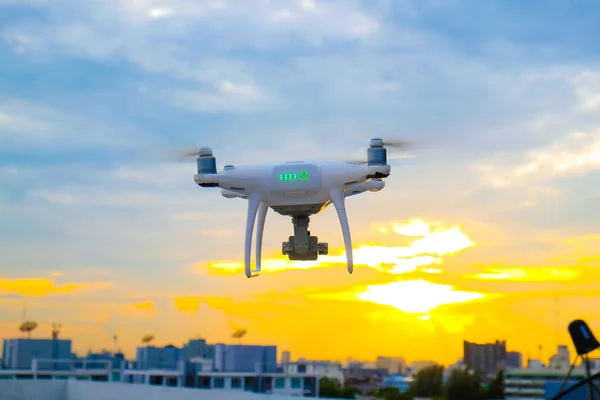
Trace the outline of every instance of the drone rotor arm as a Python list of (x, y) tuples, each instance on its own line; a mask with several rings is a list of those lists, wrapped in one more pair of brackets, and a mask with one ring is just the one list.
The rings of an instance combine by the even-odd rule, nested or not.
[(231, 199), (232, 198), (238, 198), (247, 199), (247, 195), (245, 193), (241, 193), (230, 190), (224, 189), (223, 190), (222, 188), (221, 193), (223, 197)]
[(220, 182), (221, 175), (217, 173), (214, 174), (212, 173), (207, 174), (201, 173), (194, 175), (194, 180), (197, 185), (204, 187), (218, 187)]
[(344, 192), (344, 196), (347, 197), (363, 193), (367, 191), (378, 191), (382, 190), (385, 186), (385, 182), (380, 179), (371, 179), (356, 185), (349, 188)]
[(335, 188), (330, 191), (331, 200), (335, 207), (337, 212), (338, 217), (341, 227), (344, 241), (347, 263), (347, 268), (350, 275), (353, 271), (353, 254), (351, 237), (349, 224), (346, 209), (345, 207), (344, 194), (341, 189)]

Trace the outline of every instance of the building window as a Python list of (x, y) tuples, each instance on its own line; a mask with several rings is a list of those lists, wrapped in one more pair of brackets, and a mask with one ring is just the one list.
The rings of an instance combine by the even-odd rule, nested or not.
[(300, 378), (292, 378), (291, 381), (291, 387), (294, 389), (298, 389), (302, 387), (302, 382)]
[(275, 380), (274, 387), (277, 389), (284, 389), (285, 387), (285, 378), (276, 378)]
[(242, 387), (242, 379), (240, 378), (232, 378), (231, 383), (231, 387), (235, 389), (243, 388)]
[(178, 385), (178, 379), (175, 377), (167, 377), (166, 380), (166, 386), (173, 387), (179, 386)]
[(224, 388), (225, 387), (224, 382), (224, 378), (218, 377), (220, 378), (213, 378), (213, 388), (220, 389)]

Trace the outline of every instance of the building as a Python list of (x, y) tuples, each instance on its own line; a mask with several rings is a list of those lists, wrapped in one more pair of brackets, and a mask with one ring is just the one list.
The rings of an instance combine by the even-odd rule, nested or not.
[(281, 355), (281, 363), (282, 365), (289, 364), (291, 361), (291, 355), (289, 351), (283, 351)]
[(376, 368), (381, 369), (387, 369), (388, 373), (393, 375), (398, 374), (404, 374), (406, 370), (406, 362), (404, 358), (398, 357), (390, 357), (378, 356), (375, 362)]
[(4, 369), (21, 370), (31, 369), (33, 360), (37, 358), (50, 359), (72, 359), (71, 345), (72, 346), (71, 340), (61, 339), (40, 339), (18, 338), (16, 339), (5, 339), (3, 343), (3, 353), (2, 357), (3, 361), (2, 365)]
[(410, 386), (414, 379), (414, 378), (406, 376), (402, 374), (396, 374), (392, 375), (383, 377), (382, 383), (382, 387), (393, 387), (397, 388), (401, 392), (405, 392), (409, 390)]
[(463, 361), (469, 370), (478, 371), (488, 376), (495, 376), (499, 369), (504, 369), (506, 365), (506, 341), (496, 341), (495, 343), (479, 344), (465, 341), (463, 342), (464, 348)]
[(171, 345), (166, 346), (161, 348), (152, 346), (142, 347), (138, 347), (136, 350), (136, 360), (137, 368), (142, 370), (153, 369), (164, 369), (166, 370), (178, 368), (179, 362), (183, 357), (182, 349), (176, 347)]
[[(536, 369), (507, 370), (505, 373), (505, 400), (545, 400), (550, 397), (546, 397), (546, 392), (549, 388), (556, 391), (556, 384), (560, 385), (563, 379), (566, 377), (568, 370), (560, 370), (545, 368), (539, 368)], [(571, 384), (585, 377), (585, 372), (580, 369), (574, 369), (571, 374), (567, 384)]]
[(507, 352), (506, 355), (506, 369), (522, 369), (523, 367), (523, 361), (522, 354), (518, 352)]
[(89, 366), (97, 366), (102, 369), (106, 361), (111, 361), (112, 368), (116, 369), (120, 368), (123, 362), (125, 362), (125, 357), (123, 353), (118, 352), (114, 354), (108, 351), (104, 350), (98, 353), (94, 353), (90, 351), (84, 358), (78, 359), (77, 357), (73, 357), (74, 360), (80, 360), (78, 364), (76, 361), (75, 365), (83, 365), (83, 361)]
[(551, 357), (549, 361), (549, 368), (554, 369), (563, 370), (567, 370), (571, 364), (571, 360), (570, 353), (567, 346), (563, 345), (557, 346), (557, 350), (556, 354)]
[(238, 372), (245, 373), (250, 372), (273, 373), (277, 372), (277, 346), (241, 345), (234, 345), (216, 344), (213, 367), (215, 372)]
[(107, 360), (102, 363), (98, 360), (89, 361), (85, 360), (63, 359), (52, 359), (34, 358), (31, 363), (30, 367), (26, 369), (6, 369), (0, 370), (0, 380), (22, 379), (31, 380), (60, 380), (71, 379), (95, 381), (121, 381), (121, 376), (118, 370), (112, 370), (111, 360)]
[(214, 346), (207, 344), (206, 339), (193, 339), (188, 341), (184, 346), (182, 350), (182, 356), (185, 361), (189, 360), (193, 358), (214, 359)]
[[(94, 382), (75, 379), (55, 380), (23, 380), (11, 379), (9, 380), (0, 380), (0, 393), (12, 400), (99, 400), (103, 399), (120, 400), (140, 399), (197, 400), (264, 400), (266, 396), (242, 390), (203, 390), (179, 387), (164, 387), (147, 384), (130, 384), (114, 382)], [(294, 400), (300, 397), (283, 394), (273, 394), (268, 396), (269, 400)]]
[(409, 374), (413, 375), (417, 374), (420, 370), (437, 365), (438, 365), (436, 362), (427, 360), (420, 360), (412, 362), (407, 368), (406, 366), (406, 373)]
[(383, 378), (388, 375), (387, 369), (380, 369), (374, 368), (374, 365), (358, 363), (349, 363), (347, 367), (343, 369), (344, 375), (344, 386), (357, 388), (363, 392), (367, 392), (381, 387)]
[[(227, 399), (248, 398), (247, 394), (265, 394), (281, 396), (318, 397), (319, 376), (303, 373), (293, 374), (278, 372), (240, 372), (196, 371), (193, 363), (187, 363), (181, 360), (176, 369), (137, 369), (135, 363), (123, 363), (119, 369), (113, 369), (111, 360), (106, 360), (101, 369), (96, 365), (100, 360), (52, 360), (34, 359), (30, 370), (0, 370), (0, 383), (7, 381), (101, 381), (110, 384), (127, 384), (131, 386), (160, 386), (171, 389), (184, 388), (198, 391), (194, 393), (188, 393), (185, 398)], [(56, 369), (41, 368), (42, 365), (56, 366), (65, 365)], [(206, 398), (202, 393), (208, 392), (213, 393)], [(109, 395), (101, 398), (115, 398)], [(169, 391), (168, 399), (173, 399)], [(14, 400), (20, 397), (9, 397)], [(134, 396), (130, 398), (145, 398)], [(45, 400), (46, 396), (39, 399)]]
[(242, 372), (203, 372), (198, 374), (198, 383), (196, 387), (203, 389), (246, 392), (263, 393), (277, 395), (284, 395), (306, 397), (318, 397), (319, 377), (308, 374), (293, 374), (273, 372), (264, 373)]
[(293, 374), (306, 374), (318, 376), (320, 378), (327, 377), (333, 379), (337, 379), (343, 386), (344, 382), (344, 372), (342, 367), (340, 364), (328, 361), (315, 361), (305, 360), (292, 363), (283, 364), (282, 367), (284, 373)]
[(544, 365), (541, 361), (537, 359), (528, 359), (527, 369), (542, 369), (546, 367)]

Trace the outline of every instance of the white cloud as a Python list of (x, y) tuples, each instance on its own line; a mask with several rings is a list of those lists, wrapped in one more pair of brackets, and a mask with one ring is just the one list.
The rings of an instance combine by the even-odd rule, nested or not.
[(105, 121), (91, 121), (89, 116), (71, 114), (42, 105), (16, 99), (0, 99), (0, 138), (5, 146), (43, 146), (47, 148), (67, 147), (71, 148), (102, 145), (111, 146), (125, 146), (131, 144), (136, 136), (133, 130), (120, 124), (111, 125)]
[(600, 128), (589, 132), (574, 132), (559, 139), (550, 145), (529, 151), (523, 160), (517, 163), (497, 165), (481, 165), (480, 169), (484, 175), (484, 181), (494, 187), (498, 188), (524, 184), (551, 177), (564, 176), (583, 173), (600, 168)]
[(588, 112), (600, 111), (600, 72), (588, 70), (574, 76), (571, 80), (573, 86), (580, 103), (579, 108), (580, 106), (581, 111)]
[(174, 90), (169, 94), (170, 103), (177, 106), (201, 112), (244, 112), (261, 110), (275, 106), (275, 102), (267, 96), (262, 93), (255, 85), (249, 84), (237, 84), (227, 81), (219, 84), (217, 90)]

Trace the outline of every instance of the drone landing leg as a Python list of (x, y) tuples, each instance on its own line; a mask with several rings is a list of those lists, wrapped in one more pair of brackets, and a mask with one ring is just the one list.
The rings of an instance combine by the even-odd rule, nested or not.
[(330, 194), (332, 202), (336, 209), (341, 226), (343, 235), (346, 255), (348, 272), (351, 274), (353, 271), (353, 253), (350, 230), (348, 219), (345, 207), (344, 197), (344, 193), (339, 189), (332, 189)]
[(254, 195), (248, 196), (248, 207), (246, 227), (245, 240), (245, 255), (244, 259), (245, 271), (247, 277), (249, 278), (259, 275), (254, 273), (251, 268), (251, 256), (252, 238), (257, 212), (261, 203), (260, 197)]
[(253, 276), (259, 275), (261, 271), (261, 258), (263, 235), (266, 217), (269, 207), (266, 203), (262, 202), (261, 203), (258, 210), (257, 230), (256, 245), (256, 263), (255, 270), (251, 271)]

